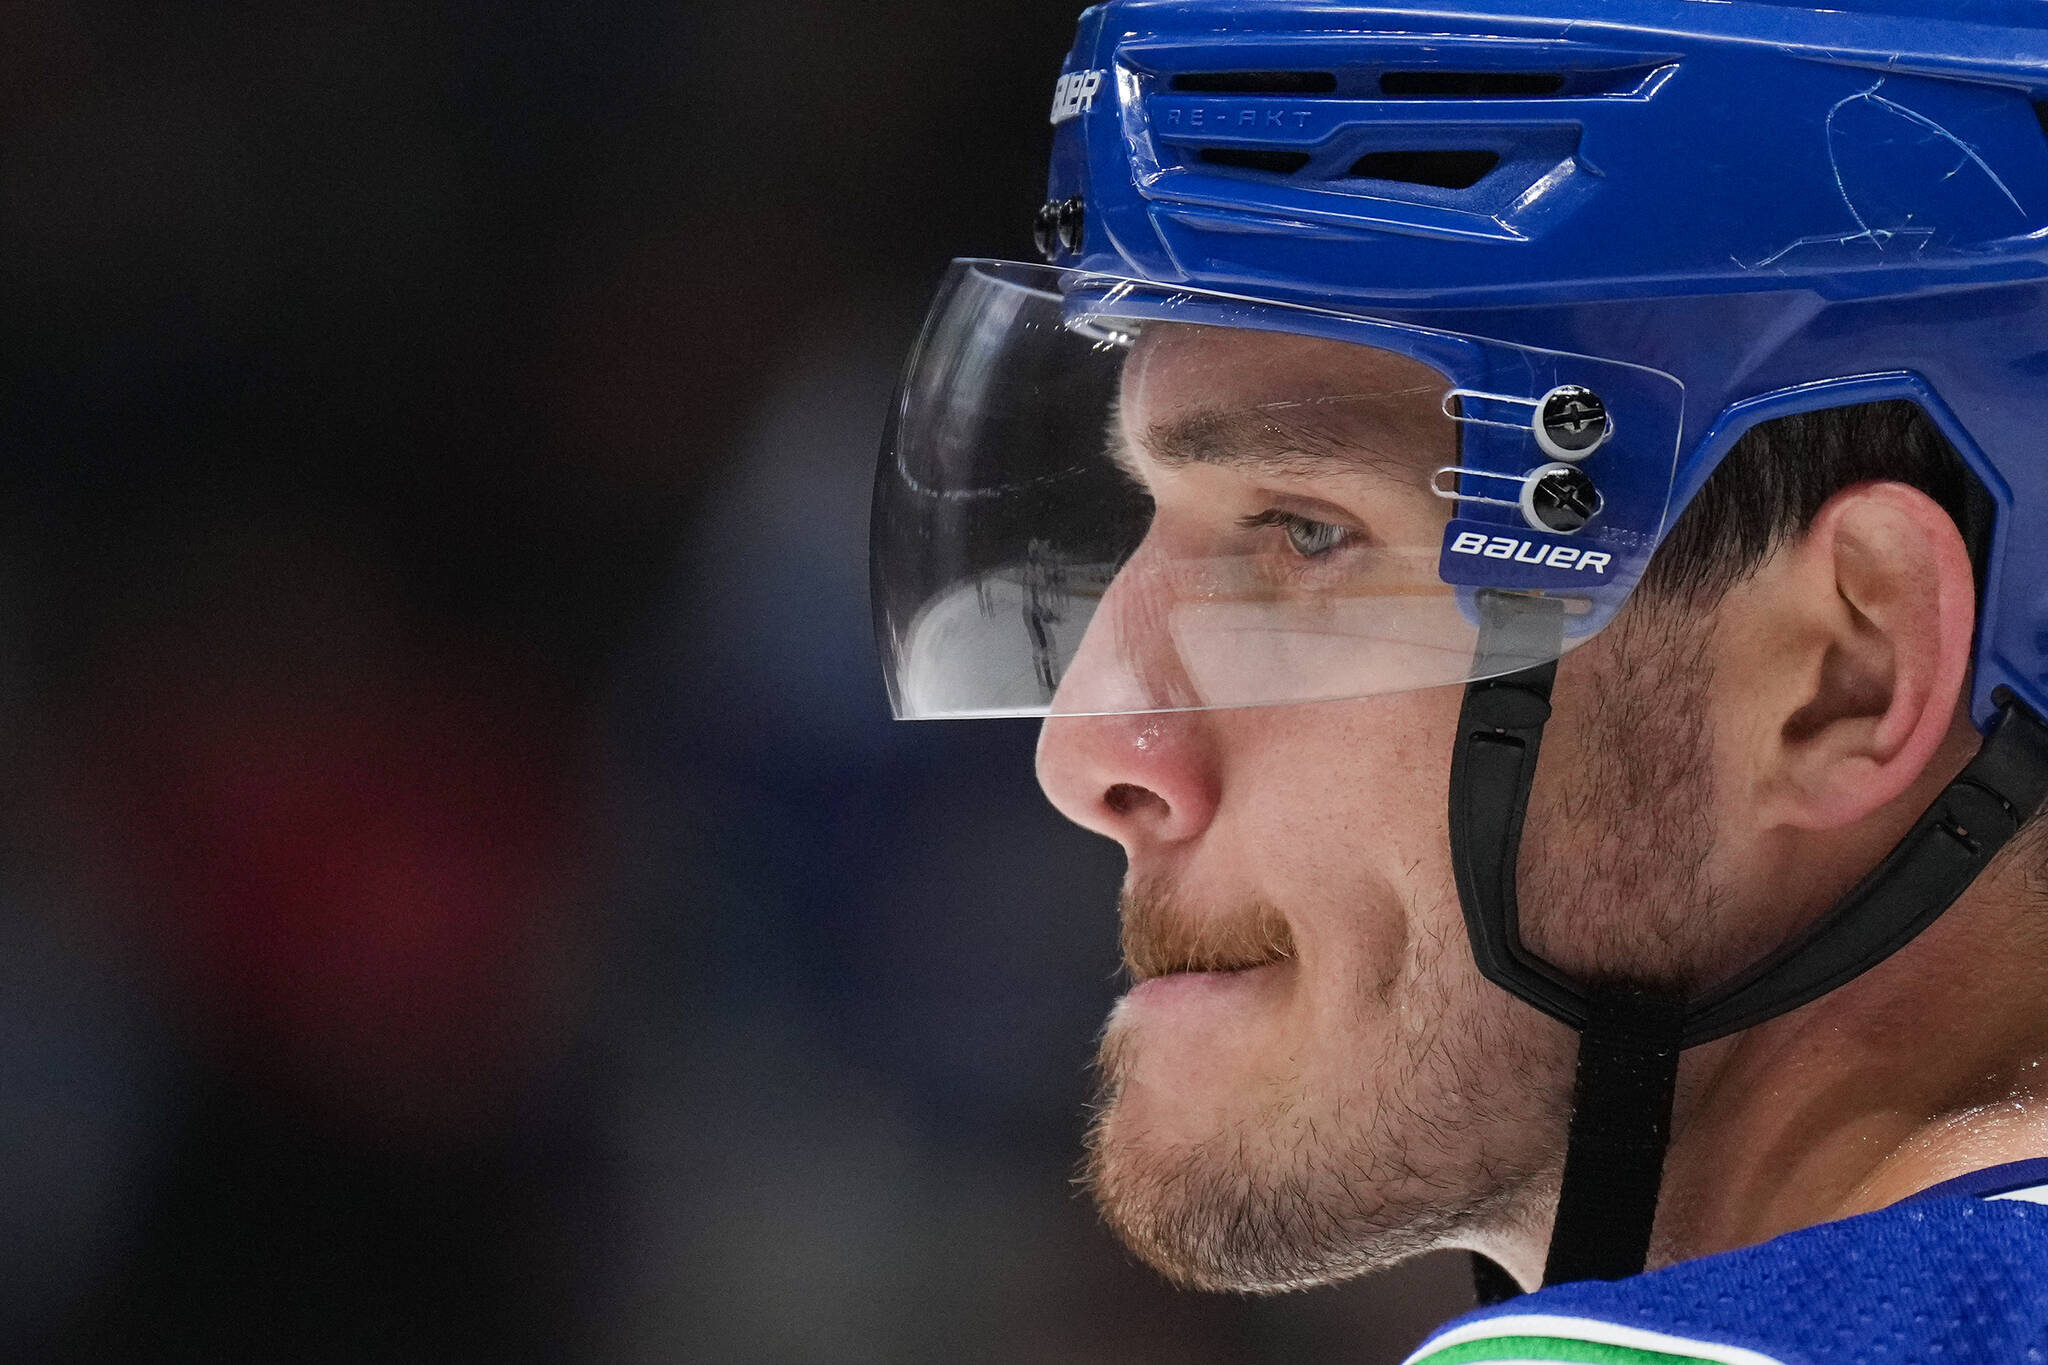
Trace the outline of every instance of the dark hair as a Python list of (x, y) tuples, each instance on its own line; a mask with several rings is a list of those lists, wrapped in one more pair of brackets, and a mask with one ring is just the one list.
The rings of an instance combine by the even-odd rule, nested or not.
[(1808, 412), (1762, 422), (1742, 435), (1680, 517), (1646, 571), (1639, 590), (1661, 599), (1696, 605), (1710, 604), (1755, 570), (1784, 541), (1804, 531), (1831, 495), (1859, 481), (1895, 480), (1925, 491), (1954, 518), (1981, 569), (1982, 532), (1988, 528), (1988, 500), (1953, 446), (1921, 408), (1906, 400), (1890, 400)]

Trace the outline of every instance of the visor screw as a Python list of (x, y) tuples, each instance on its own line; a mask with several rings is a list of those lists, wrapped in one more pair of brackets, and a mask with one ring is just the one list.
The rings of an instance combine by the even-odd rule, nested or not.
[(1599, 512), (1602, 502), (1592, 479), (1583, 470), (1568, 464), (1554, 464), (1540, 468), (1529, 475), (1520, 501), (1524, 517), (1534, 529), (1567, 535), (1580, 530)]
[(1566, 385), (1553, 388), (1539, 400), (1533, 430), (1538, 445), (1553, 458), (1568, 461), (1582, 459), (1606, 442), (1612, 433), (1612, 423), (1604, 403), (1598, 394), (1582, 386)]
[(1041, 256), (1049, 261), (1057, 254), (1059, 242), (1059, 226), (1061, 206), (1057, 201), (1048, 201), (1039, 207), (1034, 218), (1032, 231), (1034, 245)]
[(1057, 234), (1059, 242), (1070, 253), (1080, 253), (1084, 242), (1085, 206), (1081, 196), (1073, 196), (1057, 206)]

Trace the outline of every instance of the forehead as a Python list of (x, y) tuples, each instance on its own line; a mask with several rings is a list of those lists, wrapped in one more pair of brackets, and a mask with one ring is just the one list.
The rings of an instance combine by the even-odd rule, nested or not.
[(1376, 393), (1426, 398), (1425, 406), (1437, 406), (1449, 386), (1442, 373), (1418, 360), (1389, 350), (1329, 339), (1276, 332), (1187, 324), (1148, 324), (1135, 343), (1125, 371), (1126, 400), (1142, 406), (1177, 407), (1199, 400), (1217, 407), (1249, 407), (1276, 400)]
[(1450, 462), (1456, 447), (1455, 424), (1445, 411), (1450, 382), (1433, 367), (1398, 352), (1323, 338), (1190, 324), (1148, 324), (1134, 344), (1123, 374), (1118, 420), (1127, 454), (1159, 465), (1292, 462), (1304, 474), (1327, 462), (1396, 460), (1404, 465), (1427, 466)]

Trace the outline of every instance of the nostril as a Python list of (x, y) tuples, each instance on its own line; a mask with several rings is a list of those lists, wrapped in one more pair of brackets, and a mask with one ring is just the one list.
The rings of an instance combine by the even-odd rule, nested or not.
[(1081, 827), (1124, 844), (1126, 851), (1186, 842), (1200, 836), (1216, 809), (1218, 781), (1206, 722), (1172, 717), (1050, 716), (1040, 734), (1037, 768), (1040, 784), (1057, 809)]
[(1141, 786), (1127, 783), (1117, 783), (1108, 788), (1103, 797), (1104, 803), (1111, 811), (1121, 816), (1127, 816), (1151, 808), (1163, 814), (1170, 810), (1166, 802), (1155, 793)]

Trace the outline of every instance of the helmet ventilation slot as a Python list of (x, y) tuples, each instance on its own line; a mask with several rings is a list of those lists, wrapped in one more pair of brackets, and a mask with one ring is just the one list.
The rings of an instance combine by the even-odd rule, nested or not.
[(1207, 164), (1239, 169), (1292, 175), (1307, 165), (1311, 158), (1308, 152), (1281, 149), (1226, 147), (1205, 147), (1199, 152), (1200, 160)]
[(1463, 190), (1475, 185), (1501, 163), (1500, 153), (1487, 150), (1388, 150), (1368, 153), (1357, 160), (1348, 171), (1351, 177), (1427, 186), (1451, 190)]
[(1172, 77), (1171, 88), (1177, 92), (1213, 94), (1292, 95), (1331, 94), (1337, 90), (1337, 76), (1330, 72), (1257, 71), (1181, 73)]
[(1558, 94), (1566, 85), (1566, 75), (1560, 72), (1420, 71), (1387, 71), (1380, 78), (1380, 91), (1384, 96), (1398, 98), (1517, 98), (1544, 97)]

